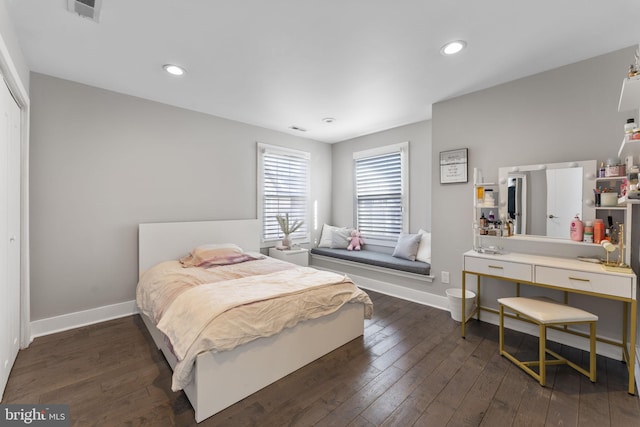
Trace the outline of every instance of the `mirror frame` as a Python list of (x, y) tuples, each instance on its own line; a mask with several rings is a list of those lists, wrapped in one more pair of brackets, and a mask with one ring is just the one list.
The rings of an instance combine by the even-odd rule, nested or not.
[[(508, 177), (509, 173), (539, 171), (551, 169), (583, 167), (582, 210), (582, 220), (593, 221), (596, 216), (594, 197), (594, 190), (596, 186), (596, 180), (597, 160), (587, 160), (585, 161), (579, 161), (556, 163), (499, 167), (499, 218), (506, 217), (507, 211)], [(549, 237), (542, 235), (518, 234), (511, 237), (526, 237), (524, 238), (533, 237), (540, 239), (547, 239), (550, 241), (570, 241), (568, 239), (553, 237)]]

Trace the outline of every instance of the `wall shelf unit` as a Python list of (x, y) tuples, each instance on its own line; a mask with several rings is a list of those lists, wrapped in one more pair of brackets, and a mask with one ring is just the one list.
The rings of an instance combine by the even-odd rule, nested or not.
[(473, 244), (474, 250), (483, 251), (482, 237), (501, 237), (503, 229), (500, 227), (499, 208), (499, 196), (498, 192), (499, 186), (497, 183), (483, 181), (482, 171), (474, 167), (473, 215)]
[(623, 80), (621, 92), (618, 109), (618, 112), (621, 112), (638, 109), (639, 104), (638, 101), (640, 98), (640, 76), (632, 76), (634, 77), (626, 78)]
[[(599, 207), (597, 201), (595, 205), (595, 218), (603, 220), (610, 233), (609, 233), (613, 241), (617, 242), (617, 237), (615, 234), (619, 224), (627, 224), (627, 209), (626, 205), (620, 203), (619, 198), (616, 197), (616, 201), (617, 205), (600, 206)], [(608, 190), (608, 193), (616, 193), (616, 196), (621, 194), (621, 186), (626, 177), (627, 176), (613, 176), (609, 177), (599, 177), (595, 179), (595, 185), (598, 190)], [(613, 224), (613, 228), (608, 225)]]

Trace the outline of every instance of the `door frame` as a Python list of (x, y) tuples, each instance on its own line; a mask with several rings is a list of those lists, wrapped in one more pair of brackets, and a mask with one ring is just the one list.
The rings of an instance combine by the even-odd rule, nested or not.
[(0, 72), (20, 109), (21, 153), (20, 177), (21, 193), (20, 236), (21, 252), (20, 281), (21, 285), (20, 294), (21, 305), (20, 310), (20, 348), (26, 348), (31, 343), (30, 312), (30, 258), (29, 235), (29, 137), (30, 103), (29, 96), (12, 59), (4, 39), (0, 33)]

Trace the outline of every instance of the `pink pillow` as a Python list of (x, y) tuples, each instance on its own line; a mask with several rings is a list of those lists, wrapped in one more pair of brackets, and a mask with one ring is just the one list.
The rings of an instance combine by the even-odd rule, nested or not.
[[(241, 248), (233, 244), (211, 244), (199, 246), (193, 249), (190, 254), (184, 257), (179, 260), (183, 267), (190, 267), (199, 266), (205, 262), (213, 264), (220, 262), (228, 263), (229, 260), (244, 254)], [(226, 264), (217, 264), (221, 266)]]

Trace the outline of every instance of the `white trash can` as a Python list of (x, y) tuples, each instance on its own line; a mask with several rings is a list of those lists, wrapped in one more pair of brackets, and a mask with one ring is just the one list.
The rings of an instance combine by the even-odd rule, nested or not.
[[(458, 288), (451, 288), (446, 290), (446, 292), (449, 302), (450, 310), (452, 319), (459, 322), (462, 322), (462, 289)], [(468, 318), (471, 314), (475, 307), (475, 294), (467, 289), (465, 292), (465, 310), (466, 314), (464, 318)]]

